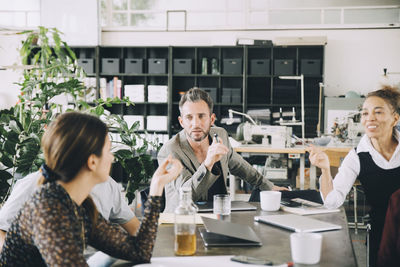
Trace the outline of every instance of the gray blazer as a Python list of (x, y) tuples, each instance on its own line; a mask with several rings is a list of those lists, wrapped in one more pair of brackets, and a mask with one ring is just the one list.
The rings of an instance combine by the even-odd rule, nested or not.
[[(203, 163), (199, 163), (186, 137), (184, 129), (163, 145), (158, 154), (158, 160), (159, 164), (170, 154), (181, 161), (183, 168), (180, 176), (175, 180), (169, 183), (165, 187), (166, 203), (165, 212), (173, 212), (178, 205), (179, 199), (179, 188), (186, 186), (191, 186), (192, 190), (192, 201), (207, 200), (208, 189), (212, 186), (218, 177), (209, 171)], [(210, 131), (210, 135), (218, 134), (224, 145), (229, 148), (228, 154), (222, 157), (220, 161), (222, 169), (222, 174), (226, 185), (227, 177), (229, 173), (238, 177), (257, 187), (261, 190), (269, 190), (273, 187), (273, 183), (269, 181), (258, 172), (244, 159), (232, 149), (229, 141), (227, 132), (223, 128), (217, 127), (211, 127)]]

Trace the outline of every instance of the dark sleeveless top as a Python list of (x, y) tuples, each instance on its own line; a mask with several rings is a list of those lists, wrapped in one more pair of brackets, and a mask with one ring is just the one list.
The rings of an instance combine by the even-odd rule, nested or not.
[(360, 172), (357, 178), (359, 179), (364, 189), (367, 201), (371, 207), (370, 215), (371, 219), (370, 248), (370, 262), (371, 266), (375, 266), (377, 251), (378, 251), (383, 229), (387, 209), (389, 200), (392, 194), (400, 188), (400, 167), (389, 169), (383, 169), (376, 165), (371, 156), (368, 152), (359, 152), (358, 155), (360, 162)]

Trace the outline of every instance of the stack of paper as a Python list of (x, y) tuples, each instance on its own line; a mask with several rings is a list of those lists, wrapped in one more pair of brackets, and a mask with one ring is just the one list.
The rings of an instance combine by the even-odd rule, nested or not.
[(167, 125), (168, 117), (166, 116), (147, 116), (147, 130), (152, 131), (167, 131)]
[(163, 103), (168, 101), (168, 86), (160, 85), (149, 85), (148, 88), (148, 102), (161, 102)]
[(332, 213), (341, 211), (338, 209), (328, 209), (326, 208), (321, 204), (303, 199), (299, 198), (293, 198), (295, 199), (291, 199), (291, 201), (301, 204), (300, 206), (296, 207), (289, 207), (281, 204), (281, 209), (284, 211), (300, 215), (310, 215), (315, 214)]
[[(159, 222), (159, 224), (173, 224), (174, 222), (174, 213), (160, 213)], [(208, 213), (203, 213), (201, 214), (196, 214), (195, 217), (195, 223), (198, 224), (204, 224), (202, 219), (201, 218), (201, 217), (205, 217), (215, 219), (217, 219), (217, 215), (216, 214)]]
[(125, 85), (124, 88), (124, 95), (128, 97), (133, 102), (144, 102), (144, 85), (142, 84), (137, 84), (135, 85)]

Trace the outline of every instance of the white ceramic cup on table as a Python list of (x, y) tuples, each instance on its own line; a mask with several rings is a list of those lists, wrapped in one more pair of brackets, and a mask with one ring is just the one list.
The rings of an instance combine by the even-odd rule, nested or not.
[(281, 192), (277, 191), (261, 191), (260, 194), (260, 201), (261, 209), (265, 211), (275, 211), (279, 210), (280, 206), (281, 196)]
[(292, 259), (295, 263), (304, 264), (316, 264), (320, 261), (322, 242), (322, 235), (318, 233), (293, 233), (290, 235), (290, 239)]

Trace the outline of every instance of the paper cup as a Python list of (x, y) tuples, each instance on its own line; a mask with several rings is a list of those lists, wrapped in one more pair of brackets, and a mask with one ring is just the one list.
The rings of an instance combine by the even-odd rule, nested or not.
[(294, 233), (290, 235), (291, 252), (293, 261), (300, 264), (316, 264), (320, 261), (322, 242), (322, 235), (317, 233)]

